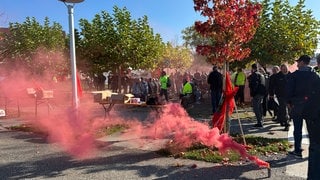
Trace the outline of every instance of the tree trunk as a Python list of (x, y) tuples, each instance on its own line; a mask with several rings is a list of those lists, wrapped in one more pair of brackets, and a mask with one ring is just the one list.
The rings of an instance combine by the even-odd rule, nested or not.
[[(225, 121), (224, 128), (223, 132), (229, 134), (230, 128), (230, 124), (229, 109), (230, 109), (229, 104), (226, 104)], [(223, 69), (224, 67), (223, 72), (223, 92), (227, 91), (226, 90), (226, 77), (227, 73), (229, 70), (229, 64), (226, 60), (224, 63)]]
[(121, 93), (121, 89), (122, 91), (121, 87), (121, 83), (122, 69), (121, 64), (117, 70), (118, 71), (117, 75), (118, 73), (118, 77), (117, 92), (120, 93)]

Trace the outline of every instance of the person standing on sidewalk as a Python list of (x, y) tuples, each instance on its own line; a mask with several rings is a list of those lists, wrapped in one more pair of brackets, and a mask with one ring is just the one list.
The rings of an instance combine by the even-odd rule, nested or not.
[[(280, 67), (276, 65), (277, 66), (273, 66), (272, 70), (272, 74), (269, 79), (269, 87), (268, 89), (269, 97), (273, 95), (272, 94), (274, 95), (274, 87), (275, 87), (274, 83), (276, 75), (280, 72)], [(272, 121), (276, 122), (280, 122), (279, 121), (277, 118), (277, 117), (279, 106), (278, 101), (277, 103), (276, 98), (272, 97), (274, 98), (269, 98), (268, 104), (268, 108), (272, 108), (273, 112), (273, 114)]]
[(298, 70), (291, 74), (288, 79), (288, 104), (291, 109), (291, 115), (293, 120), (294, 126), (294, 151), (289, 152), (289, 155), (293, 155), (298, 158), (302, 158), (302, 151), (301, 147), (302, 135), (302, 129), (303, 119), (307, 120), (306, 121), (309, 137), (310, 144), (309, 147), (308, 170), (308, 179), (313, 180), (320, 179), (320, 172), (319, 170), (320, 164), (320, 109), (319, 105), (320, 99), (320, 77), (309, 65), (311, 58), (307, 55), (302, 55), (297, 61)]
[(251, 74), (248, 78), (249, 81), (250, 95), (252, 98), (252, 102), (253, 110), (257, 119), (257, 124), (254, 125), (254, 127), (263, 127), (263, 112), (262, 107), (263, 99), (266, 93), (265, 80), (264, 75), (263, 75), (259, 72), (258, 71), (257, 64), (252, 64), (252, 67)]
[[(272, 117), (272, 121), (276, 122), (280, 122), (279, 121), (277, 118), (278, 111), (279, 109), (279, 105), (278, 100), (274, 97), (272, 98), (269, 98), (268, 103), (268, 108), (273, 111)], [(280, 71), (280, 67), (276, 65), (272, 67), (272, 73), (269, 79), (269, 86), (268, 90), (269, 96), (270, 97), (270, 94), (274, 94), (274, 85), (275, 77)]]
[(294, 72), (288, 76), (287, 89), (287, 103), (290, 110), (290, 117), (293, 121), (294, 129), (293, 136), (294, 134), (294, 150), (288, 154), (292, 155), (296, 156), (294, 157), (302, 158), (302, 150), (301, 146), (302, 136), (302, 132), (303, 120), (302, 113), (305, 103), (305, 99), (307, 94), (307, 90), (306, 85), (310, 78), (312, 73), (312, 69), (309, 65), (311, 57), (304, 55), (297, 60), (296, 59), (298, 69)]
[[(304, 82), (303, 89), (307, 91), (305, 98), (304, 108), (302, 112), (302, 116), (306, 121), (310, 145), (309, 143), (309, 147), (308, 168), (308, 175), (307, 180), (316, 180), (320, 179), (320, 172), (319, 170), (320, 164), (320, 110), (319, 101), (320, 103), (320, 79), (319, 74), (317, 74), (313, 71), (309, 72), (308, 70), (307, 82), (304, 76), (301, 75), (302, 82)], [(317, 61), (320, 60), (320, 56), (317, 56)], [(307, 74), (305, 71), (304, 74)]]
[(263, 98), (262, 105), (262, 113), (263, 117), (267, 116), (267, 112), (271, 113), (270, 114), (270, 115), (273, 113), (269, 112), (268, 106), (268, 95), (267, 90), (269, 87), (269, 72), (267, 72), (265, 68), (261, 67), (257, 69), (259, 70), (258, 71), (263, 75), (265, 80), (264, 81), (264, 86), (266, 90), (265, 92), (266, 92)]
[(280, 122), (281, 126), (285, 126), (284, 131), (288, 131), (289, 129), (289, 121), (288, 123), (289, 118), (287, 106), (286, 93), (286, 89), (288, 73), (288, 69), (287, 65), (283, 64), (280, 67), (281, 71), (274, 75), (273, 81), (274, 82), (270, 83), (269, 90), (269, 97), (270, 99), (274, 99), (275, 98), (274, 96), (275, 94), (279, 104), (279, 107), (277, 115), (277, 120)]
[(215, 113), (219, 104), (220, 99), (222, 94), (223, 78), (221, 73), (218, 71), (218, 67), (217, 66), (213, 66), (213, 70), (209, 75), (207, 81), (207, 82), (210, 86), (211, 95), (212, 111), (213, 115)]

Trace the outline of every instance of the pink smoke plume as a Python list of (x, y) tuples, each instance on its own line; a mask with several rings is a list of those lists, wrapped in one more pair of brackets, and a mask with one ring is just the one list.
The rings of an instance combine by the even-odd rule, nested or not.
[(51, 114), (45, 118), (42, 117), (35, 120), (31, 120), (30, 122), (35, 124), (35, 125), (43, 130), (48, 133), (48, 138), (49, 142), (59, 144), (62, 149), (72, 155), (78, 158), (82, 159), (87, 158), (93, 155), (95, 151), (95, 139), (94, 135), (91, 131), (91, 127), (89, 121), (85, 120), (86, 117), (82, 114), (80, 115), (76, 113), (79, 113), (70, 108), (71, 109), (63, 110), (58, 114)]
[(236, 150), (243, 157), (255, 162), (259, 167), (265, 167), (269, 168), (269, 163), (263, 161), (258, 158), (247, 153), (246, 148), (242, 145), (237, 143), (227, 134), (220, 134), (219, 129), (217, 128), (211, 128), (206, 124), (196, 121), (188, 116), (187, 112), (178, 104), (171, 103), (167, 105), (162, 114), (160, 118), (146, 128), (138, 128), (137, 131), (133, 131), (136, 133), (138, 132), (153, 139), (159, 139), (166, 138), (170, 137), (180, 148), (187, 148), (191, 146), (196, 143), (200, 143), (209, 147), (214, 147), (218, 148), (221, 153), (225, 153), (229, 150)]

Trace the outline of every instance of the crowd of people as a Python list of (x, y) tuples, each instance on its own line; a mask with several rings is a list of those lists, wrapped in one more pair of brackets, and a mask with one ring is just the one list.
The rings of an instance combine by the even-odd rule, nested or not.
[(280, 66), (274, 66), (272, 70), (273, 74), (270, 76), (260, 69), (254, 63), (252, 66), (251, 74), (248, 78), (249, 82), (250, 94), (252, 98), (252, 105), (257, 121), (256, 127), (263, 127), (263, 103), (264, 99), (277, 104), (277, 108), (274, 108), (275, 117), (274, 121), (279, 122), (281, 126), (285, 126), (284, 130), (288, 131), (290, 125), (289, 120), (292, 119), (294, 131), (294, 150), (288, 153), (298, 158), (302, 158), (302, 153), (303, 149), (301, 148), (303, 120), (306, 121), (310, 143), (309, 148), (308, 175), (308, 179), (320, 179), (320, 174), (317, 170), (320, 164), (320, 135), (319, 131), (320, 127), (320, 107), (318, 103), (320, 102), (320, 79), (319, 75), (320, 60), (320, 56), (317, 57), (317, 67), (313, 68), (309, 65), (311, 58), (307, 55), (303, 55), (297, 61), (296, 59), (298, 69), (290, 74), (287, 65), (283, 64)]
[(183, 75), (179, 72), (168, 74), (163, 70), (158, 77), (156, 75), (151, 77), (147, 75), (148, 76), (143, 76), (135, 77), (128, 74), (124, 74), (119, 78), (117, 74), (110, 73), (106, 78), (103, 74), (98, 74), (91, 80), (87, 80), (86, 84), (90, 84), (91, 89), (95, 89), (99, 91), (107, 89), (111, 90), (113, 92), (118, 92), (126, 94), (129, 93), (133, 94), (135, 98), (140, 98), (140, 100), (148, 103), (155, 104), (162, 104), (170, 101), (169, 99), (180, 99), (184, 108), (192, 107), (193, 102), (199, 104), (203, 96), (204, 95), (209, 93), (209, 86), (207, 83), (207, 75), (205, 71), (201, 73), (197, 71), (192, 74), (189, 72), (185, 72)]

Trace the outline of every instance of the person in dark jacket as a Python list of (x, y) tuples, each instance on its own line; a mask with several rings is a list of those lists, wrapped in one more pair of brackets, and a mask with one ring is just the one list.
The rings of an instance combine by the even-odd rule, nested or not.
[[(277, 117), (279, 106), (277, 99), (273, 97), (274, 98), (270, 97), (268, 103), (268, 109), (273, 111), (272, 117), (272, 121), (279, 122), (277, 118)], [(272, 93), (274, 96), (274, 85), (275, 77), (280, 71), (280, 67), (276, 65), (277, 66), (273, 66), (272, 71), (272, 73), (269, 79), (269, 90), (268, 88), (269, 98)]]
[(256, 127), (263, 127), (263, 116), (262, 107), (263, 99), (266, 93), (265, 80), (264, 75), (263, 75), (259, 72), (258, 71), (257, 64), (253, 64), (252, 67), (251, 74), (248, 78), (249, 82), (250, 95), (252, 98), (252, 102), (253, 110), (257, 119), (257, 123), (253, 126)]
[(267, 114), (267, 112), (269, 112), (271, 116), (272, 115), (269, 110), (268, 107), (268, 95), (267, 90), (269, 87), (269, 76), (270, 78), (269, 72), (267, 72), (265, 68), (262, 67), (257, 70), (263, 75), (265, 80), (265, 85), (264, 83), (266, 91), (264, 92), (266, 92), (263, 98), (262, 105), (262, 114), (264, 118)]
[(217, 66), (213, 66), (213, 70), (209, 75), (207, 81), (207, 82), (210, 86), (211, 95), (212, 111), (214, 113), (215, 113), (219, 104), (219, 102), (221, 98), (222, 92), (223, 80), (222, 74), (218, 71), (218, 67)]
[(302, 129), (303, 119), (307, 120), (306, 121), (310, 143), (309, 147), (308, 168), (308, 179), (320, 179), (320, 170), (319, 172), (320, 163), (320, 108), (319, 104), (320, 100), (320, 79), (318, 74), (312, 70), (312, 69), (309, 65), (311, 58), (307, 55), (302, 55), (297, 61), (298, 70), (297, 70), (288, 77), (287, 88), (287, 96), (288, 104), (291, 109), (291, 116), (293, 120), (294, 128), (294, 151), (288, 153), (298, 158), (302, 158), (302, 151), (301, 147), (302, 135)]
[(272, 83), (270, 85), (272, 86), (269, 86), (269, 98), (271, 99), (277, 98), (279, 105), (278, 113), (277, 116), (277, 120), (280, 122), (281, 126), (285, 126), (284, 131), (288, 131), (289, 129), (289, 118), (287, 106), (286, 93), (286, 89), (288, 73), (289, 72), (288, 69), (287, 65), (283, 64), (280, 67), (281, 71), (276, 74), (275, 75)]

